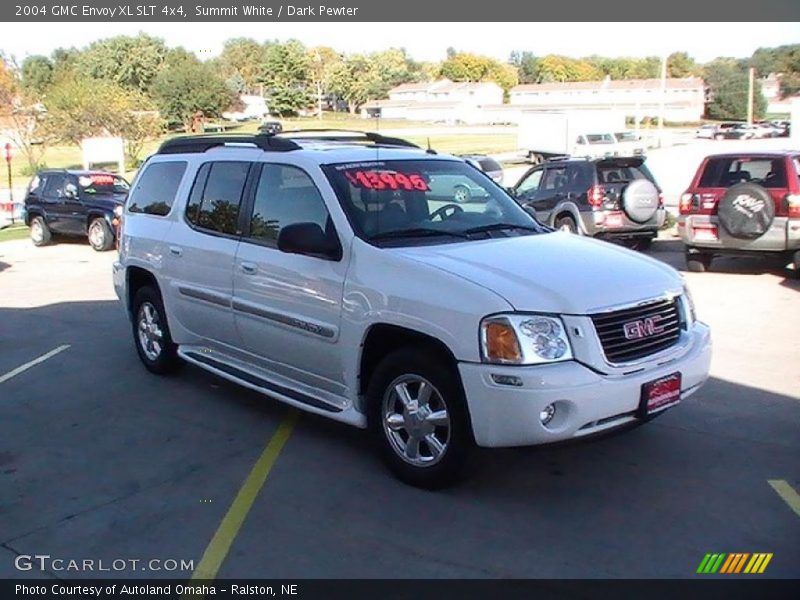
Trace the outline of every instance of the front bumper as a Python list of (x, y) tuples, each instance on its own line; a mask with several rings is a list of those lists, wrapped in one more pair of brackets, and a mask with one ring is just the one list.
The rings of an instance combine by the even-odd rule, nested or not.
[[(580, 437), (635, 421), (643, 384), (678, 371), (682, 377), (681, 399), (685, 399), (702, 385), (708, 377), (711, 357), (711, 341), (709, 328), (701, 322), (695, 322), (690, 333), (690, 348), (676, 360), (631, 374), (605, 375), (574, 361), (537, 366), (518, 367), (460, 362), (459, 369), (466, 396), (476, 442), (479, 446), (490, 447), (535, 445)], [(546, 427), (541, 422), (539, 416), (544, 407), (556, 403), (556, 414)], [(515, 376), (522, 384), (517, 386), (496, 383), (492, 376)]]

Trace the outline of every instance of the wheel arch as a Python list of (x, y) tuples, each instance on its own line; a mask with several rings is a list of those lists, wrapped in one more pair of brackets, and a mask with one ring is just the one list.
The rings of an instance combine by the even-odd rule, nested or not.
[(154, 274), (148, 270), (138, 266), (129, 266), (126, 270), (126, 301), (129, 315), (133, 320), (133, 301), (138, 290), (146, 286), (150, 285), (156, 289), (159, 294), (163, 297), (159, 284)]

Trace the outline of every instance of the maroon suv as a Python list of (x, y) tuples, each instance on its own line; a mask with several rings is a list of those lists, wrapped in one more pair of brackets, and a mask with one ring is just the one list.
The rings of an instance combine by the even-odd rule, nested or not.
[(800, 276), (800, 151), (774, 151), (718, 154), (706, 157), (701, 164), (689, 188), (681, 197), (679, 208), (678, 232), (686, 245), (687, 268), (691, 271), (706, 271), (715, 255), (737, 255), (769, 254), (785, 258), (787, 263), (792, 263), (795, 276)]

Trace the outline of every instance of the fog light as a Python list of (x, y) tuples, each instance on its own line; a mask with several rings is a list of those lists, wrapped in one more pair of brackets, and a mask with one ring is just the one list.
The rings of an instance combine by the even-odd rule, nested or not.
[(546, 426), (553, 418), (556, 412), (556, 408), (554, 404), (550, 404), (543, 409), (540, 413), (540, 420), (542, 424)]

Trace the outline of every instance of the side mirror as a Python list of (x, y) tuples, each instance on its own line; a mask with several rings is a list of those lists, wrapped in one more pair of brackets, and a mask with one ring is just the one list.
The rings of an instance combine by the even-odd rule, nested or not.
[(64, 189), (64, 197), (68, 199), (78, 199), (78, 189), (76, 185), (72, 183), (67, 183)]
[(281, 252), (306, 255), (333, 260), (340, 260), (342, 256), (342, 249), (337, 239), (329, 237), (318, 224), (309, 222), (302, 222), (285, 226), (280, 231), (276, 245)]

